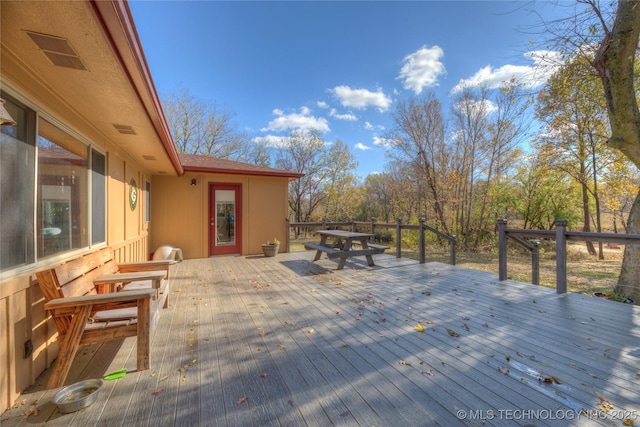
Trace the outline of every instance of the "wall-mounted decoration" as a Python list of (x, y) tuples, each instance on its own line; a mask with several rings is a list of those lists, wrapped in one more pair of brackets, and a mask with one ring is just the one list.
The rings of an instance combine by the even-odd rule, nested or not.
[(138, 190), (136, 181), (132, 178), (129, 183), (129, 204), (132, 211), (134, 211), (137, 205), (138, 194)]

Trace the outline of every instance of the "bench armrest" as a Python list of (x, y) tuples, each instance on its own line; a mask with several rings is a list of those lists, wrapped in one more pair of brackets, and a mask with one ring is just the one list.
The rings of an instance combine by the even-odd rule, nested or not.
[(113, 293), (89, 295), (54, 299), (45, 303), (44, 308), (48, 310), (64, 309), (73, 308), (79, 306), (115, 303), (135, 303), (136, 301), (141, 299), (152, 298), (156, 293), (154, 289), (142, 289), (133, 291)]
[(121, 273), (137, 272), (148, 271), (155, 271), (162, 270), (167, 272), (167, 279), (169, 272), (169, 267), (171, 264), (171, 260), (157, 260), (153, 261), (139, 262), (134, 262), (118, 263), (118, 271)]

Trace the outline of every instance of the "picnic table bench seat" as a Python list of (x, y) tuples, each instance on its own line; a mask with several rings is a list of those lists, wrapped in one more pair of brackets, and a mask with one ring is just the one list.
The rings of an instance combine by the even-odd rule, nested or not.
[(132, 336), (137, 336), (137, 370), (145, 370), (149, 368), (150, 335), (158, 322), (161, 309), (168, 307), (169, 282), (168, 278), (169, 261), (118, 264), (115, 260), (113, 251), (108, 247), (36, 273), (37, 279), (45, 299), (44, 308), (50, 312), (58, 332), (59, 353), (46, 387), (55, 388), (64, 384), (74, 358), (80, 346)]
[(327, 253), (327, 257), (338, 257), (345, 252), (338, 248), (330, 247), (315, 243), (309, 242), (304, 244), (304, 247), (309, 250), (316, 250), (321, 251)]

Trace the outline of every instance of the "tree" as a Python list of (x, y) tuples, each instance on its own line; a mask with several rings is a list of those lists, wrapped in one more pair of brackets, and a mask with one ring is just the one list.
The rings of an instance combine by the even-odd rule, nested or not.
[(353, 155), (351, 154), (347, 145), (340, 141), (337, 141), (330, 145), (326, 153), (326, 181), (323, 189), (324, 195), (324, 215), (334, 220), (345, 219), (350, 219), (354, 215), (356, 207), (358, 203), (354, 190), (357, 186), (358, 177), (352, 172), (357, 168), (358, 164)]
[[(606, 110), (598, 81), (585, 54), (571, 56), (548, 81), (544, 89), (540, 92), (536, 106), (536, 117), (545, 124), (545, 129), (538, 141), (544, 146), (539, 152), (546, 156), (547, 162), (570, 176), (580, 185), (582, 195), (583, 231), (587, 232), (591, 231), (591, 196), (595, 202), (597, 231), (601, 232), (601, 223), (598, 184), (602, 170), (606, 167), (614, 153), (606, 149), (606, 139), (602, 136), (607, 133)], [(586, 241), (588, 251), (592, 256), (596, 253), (592, 242)], [(604, 259), (602, 244), (599, 248), (599, 259)]]
[(269, 154), (264, 146), (252, 143), (246, 134), (236, 131), (233, 122), (234, 115), (230, 109), (218, 106), (215, 102), (210, 104), (194, 96), (186, 88), (182, 88), (171, 94), (162, 101), (163, 108), (171, 134), (179, 152), (211, 156), (269, 166)]
[[(636, 62), (636, 52), (640, 35), (640, 8), (637, 1), (629, 0), (619, 0), (615, 18), (611, 29), (601, 13), (596, 0), (588, 0), (599, 19), (603, 37), (593, 63), (601, 79), (606, 100), (611, 134), (608, 142), (610, 146), (623, 152), (636, 167), (640, 168), (640, 111), (637, 104), (636, 91), (637, 79), (634, 69)], [(638, 301), (640, 294), (640, 245), (626, 245), (621, 272), (618, 282), (617, 290), (635, 296)], [(640, 192), (632, 205), (628, 221), (628, 232), (640, 235)]]
[(426, 189), (427, 200), (435, 217), (436, 227), (449, 234), (449, 225), (445, 216), (446, 204), (443, 190), (447, 174), (450, 155), (450, 150), (445, 141), (445, 126), (441, 109), (441, 104), (436, 98), (434, 92), (429, 92), (423, 99), (412, 97), (406, 100), (397, 101), (396, 108), (391, 114), (394, 125), (389, 138), (393, 141), (393, 146), (398, 157), (412, 166), (421, 182), (421, 187)]
[(278, 168), (296, 172), (303, 173), (303, 177), (293, 181), (289, 185), (289, 204), (296, 222), (309, 221), (313, 214), (324, 199), (323, 188), (327, 179), (327, 145), (317, 131), (303, 131), (299, 130), (291, 132), (283, 147), (278, 150), (275, 155), (275, 164)]

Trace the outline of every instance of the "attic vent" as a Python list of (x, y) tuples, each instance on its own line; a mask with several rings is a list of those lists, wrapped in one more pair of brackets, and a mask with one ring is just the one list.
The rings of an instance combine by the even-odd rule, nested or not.
[(27, 31), (27, 34), (49, 59), (54, 65), (81, 70), (86, 70), (86, 68), (67, 39), (55, 36), (32, 32)]
[(126, 125), (117, 124), (113, 124), (114, 128), (121, 134), (134, 135), (136, 135), (136, 133), (132, 126)]
[(157, 160), (155, 156), (147, 155), (146, 155), (141, 156), (146, 160), (153, 161), (153, 160)]

